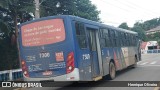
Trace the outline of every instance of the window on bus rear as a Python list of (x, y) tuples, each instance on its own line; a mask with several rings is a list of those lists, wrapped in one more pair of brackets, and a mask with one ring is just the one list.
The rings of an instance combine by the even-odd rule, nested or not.
[(48, 20), (44, 20), (30, 23), (22, 26), (21, 28), (22, 44), (23, 46), (27, 47), (34, 46), (38, 46), (52, 44), (64, 41), (65, 39), (65, 29), (63, 19), (50, 19)]

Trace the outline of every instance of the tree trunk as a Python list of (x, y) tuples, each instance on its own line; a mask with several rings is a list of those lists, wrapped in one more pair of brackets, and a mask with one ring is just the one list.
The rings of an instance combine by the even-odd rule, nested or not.
[(41, 18), (40, 17), (40, 11), (39, 4), (40, 6), (39, 0), (34, 0), (35, 2), (35, 19)]
[(17, 14), (15, 12), (15, 16), (13, 17), (14, 19), (15, 24), (14, 22), (15, 26), (15, 36), (16, 34), (15, 38), (16, 36), (16, 41), (18, 54), (19, 67), (21, 68), (21, 64), (20, 55), (19, 48), (18, 35), (18, 29), (17, 22), (18, 24), (17, 19)]

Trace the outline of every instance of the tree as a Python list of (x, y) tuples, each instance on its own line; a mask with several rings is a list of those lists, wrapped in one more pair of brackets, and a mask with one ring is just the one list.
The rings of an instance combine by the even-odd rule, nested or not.
[(138, 26), (135, 24), (133, 28), (130, 30), (137, 32), (139, 36), (140, 39), (144, 41), (148, 40), (147, 39), (145, 33), (145, 32), (142, 27)]
[(149, 41), (154, 40), (158, 41), (158, 42), (160, 46), (160, 34), (158, 33), (157, 33), (150, 35), (146, 35), (145, 32), (146, 31), (154, 28), (158, 26), (160, 26), (160, 18), (153, 18), (153, 19), (145, 21), (144, 22), (141, 20), (135, 23), (133, 27), (129, 28), (127, 24), (126, 22), (125, 24), (125, 22), (119, 25), (119, 28), (127, 29), (131, 29), (133, 31), (137, 32), (139, 35), (140, 39), (142, 39), (144, 41)]
[(157, 21), (160, 19), (156, 18), (153, 18), (153, 19), (145, 21), (143, 24), (143, 25), (147, 27), (144, 27), (145, 32), (146, 31), (156, 27), (160, 25), (160, 23)]
[(99, 21), (100, 19), (98, 15), (99, 15), (100, 11), (97, 10), (96, 6), (92, 4), (90, 0), (76, 0), (76, 2), (77, 2), (75, 6), (77, 7), (76, 10), (76, 14), (74, 15), (78, 16), (88, 19), (95, 21)]
[(127, 24), (128, 23), (124, 22), (122, 23), (117, 27), (129, 30), (130, 29)]
[(12, 32), (10, 31), (10, 27), (8, 26), (6, 22), (4, 22), (1, 18), (0, 20), (0, 56), (1, 54), (0, 59), (0, 72), (1, 70), (12, 69), (10, 68), (14, 69), (19, 67), (19, 63), (17, 59), (18, 57), (17, 49), (16, 46), (11, 44), (11, 38)]
[(158, 36), (160, 35), (157, 33), (151, 35), (147, 35), (146, 37), (145, 32), (146, 31), (156, 27), (160, 25), (160, 18), (155, 18), (150, 20), (149, 20), (142, 22), (143, 21), (139, 22), (141, 21), (135, 23), (131, 30), (138, 32), (139, 35), (141, 39), (145, 41), (152, 40), (160, 41), (160, 38)]
[(1, 54), (0, 61), (0, 70), (12, 69), (19, 68), (19, 63), (20, 63), (18, 59), (18, 50), (17, 45), (19, 45), (15, 43), (17, 39), (18, 31), (18, 29), (17, 24), (20, 23), (30, 20), (31, 16), (25, 11), (23, 11), (24, 7), (25, 6), (23, 2), (19, 2), (19, 0), (11, 0), (13, 1), (7, 0), (1, 0), (0, 3), (0, 34), (0, 56)]
[[(17, 43), (13, 43), (16, 42), (18, 34), (18, 29), (17, 25), (18, 23), (22, 23), (27, 21), (32, 20), (33, 17), (29, 14), (30, 12), (34, 13), (35, 9), (35, 7), (34, 0), (0, 0), (0, 54), (2, 55), (0, 58), (0, 70), (8, 69), (12, 69), (19, 68), (18, 52)], [(54, 15), (73, 15), (82, 17), (88, 19), (96, 21), (100, 21), (99, 16), (98, 16), (100, 12), (97, 10), (95, 5), (91, 4), (91, 1), (87, 0), (41, 0), (39, 1), (43, 3), (40, 4), (40, 13), (42, 17), (44, 17)]]
[(73, 15), (77, 16), (91, 20), (96, 21), (100, 21), (99, 14), (101, 12), (97, 10), (96, 6), (92, 4), (90, 0), (48, 0), (44, 1), (41, 5), (41, 16), (45, 16), (58, 15)]

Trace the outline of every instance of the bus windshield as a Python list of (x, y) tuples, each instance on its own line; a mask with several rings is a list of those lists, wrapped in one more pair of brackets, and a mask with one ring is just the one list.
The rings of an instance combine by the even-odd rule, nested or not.
[(51, 44), (63, 41), (65, 40), (65, 30), (64, 26), (63, 19), (52, 19), (48, 20), (45, 20), (41, 21), (28, 24), (24, 25), (21, 27), (22, 43), (23, 46), (38, 46), (42, 45)]

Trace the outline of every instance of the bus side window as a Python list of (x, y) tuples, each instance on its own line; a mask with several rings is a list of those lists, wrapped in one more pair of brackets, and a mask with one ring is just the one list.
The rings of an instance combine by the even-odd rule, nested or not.
[(135, 43), (136, 41), (135, 46), (137, 46), (138, 40), (137, 36), (135, 36)]
[(123, 42), (123, 46), (126, 46), (125, 41), (126, 43), (125, 38), (125, 33), (122, 33)]
[(101, 33), (100, 37), (100, 41), (101, 47), (109, 47), (110, 45), (110, 43), (108, 34), (108, 30), (106, 29), (100, 29), (100, 35)]
[(105, 40), (105, 47), (109, 47), (110, 46), (109, 39), (108, 31), (109, 30), (105, 29), (104, 30), (105, 38), (104, 36)]
[(114, 30), (110, 30), (110, 39), (113, 47), (115, 47), (115, 35)]
[(130, 33), (130, 46), (132, 46), (132, 35)]
[(106, 43), (104, 30), (102, 29), (100, 29), (101, 33), (100, 42), (100, 44), (102, 48), (105, 47), (106, 47)]
[(76, 22), (75, 24), (76, 32), (76, 36), (78, 40), (78, 43), (81, 49), (87, 48), (86, 39), (86, 35), (84, 25), (83, 23)]
[(132, 41), (133, 39), (132, 43), (134, 47), (135, 45), (135, 37), (134, 34), (132, 38), (133, 38)]
[(127, 46), (127, 35), (128, 34), (124, 33), (124, 45)]
[(119, 32), (115, 30), (114, 32), (115, 34), (114, 43), (115, 41), (115, 46), (118, 47), (119, 45), (118, 33)]
[(100, 29), (101, 34), (100, 37), (100, 44), (102, 48), (106, 47), (107, 45), (106, 46), (107, 43), (106, 38), (106, 34), (107, 34), (105, 30), (106, 29)]
[(126, 45), (129, 46), (129, 34), (126, 33)]
[(122, 46), (119, 44), (121, 44), (120, 41), (120, 37), (119, 33), (121, 32), (117, 31), (116, 34), (117, 47), (118, 47)]
[(136, 37), (136, 43), (140, 42), (139, 41), (139, 39), (137, 35)]
[(109, 47), (113, 46), (112, 45), (112, 39), (111, 34), (111, 30), (109, 28), (108, 33), (108, 37)]
[(122, 33), (118, 32), (118, 38), (117, 36), (119, 44), (118, 46), (121, 47), (122, 46), (121, 43), (121, 34)]
[(120, 45), (122, 48), (123, 44), (123, 34), (124, 33), (120, 32), (119, 33)]
[(132, 35), (128, 34), (128, 38), (129, 46), (131, 46), (131, 36)]
[(132, 45), (133, 47), (135, 42), (134, 41), (134, 35), (132, 35)]

